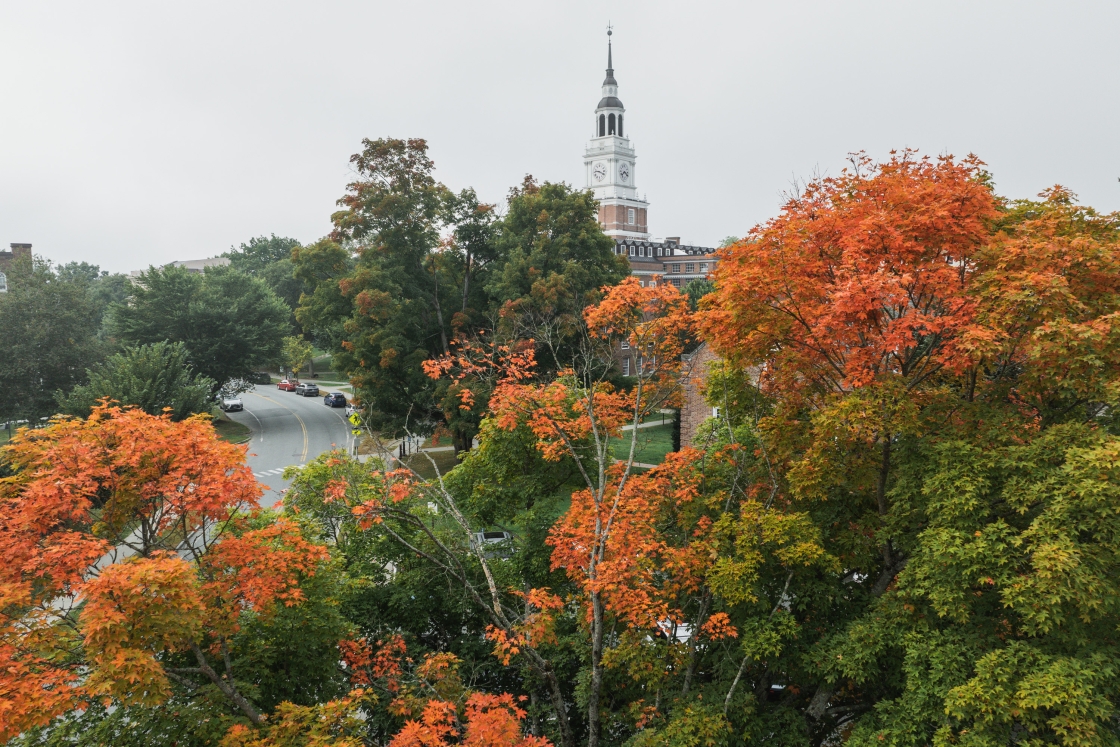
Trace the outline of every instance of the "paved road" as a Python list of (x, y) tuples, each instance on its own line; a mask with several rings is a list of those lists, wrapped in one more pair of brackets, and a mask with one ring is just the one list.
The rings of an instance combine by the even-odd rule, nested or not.
[(261, 503), (266, 506), (274, 504), (290, 483), (281, 477), (284, 468), (294, 465), (303, 465), (320, 454), (335, 448), (349, 449), (351, 443), (350, 424), (346, 421), (344, 408), (329, 408), (324, 405), (322, 394), (332, 390), (324, 389), (319, 397), (305, 397), (276, 389), (274, 385), (260, 385), (242, 395), (245, 411), (229, 413), (230, 418), (246, 425), (253, 431), (247, 462), (262, 485), (267, 486)]

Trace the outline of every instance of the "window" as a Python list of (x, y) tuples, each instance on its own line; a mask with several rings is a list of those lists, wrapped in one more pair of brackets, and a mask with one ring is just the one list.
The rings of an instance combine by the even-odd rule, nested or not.
[(630, 376), (630, 361), (628, 357), (622, 359), (622, 372), (624, 376)]
[(618, 136), (621, 137), (623, 136), (623, 115), (620, 113), (618, 116)]
[(650, 286), (648, 287), (656, 287), (657, 285), (657, 281), (655, 280), (650, 280), (648, 285)]
[(719, 407), (713, 407), (712, 410), (712, 417), (715, 418), (720, 418), (721, 414), (721, 411)]
[(700, 272), (705, 273), (708, 271), (708, 264), (706, 263), (700, 263)]
[(2, 272), (0, 272), (0, 292), (7, 292), (7, 282), (6, 275)]
[(632, 245), (629, 248), (629, 256), (634, 256), (635, 254), (635, 249)]
[(628, 339), (623, 339), (621, 342), (621, 349), (623, 350), (627, 350), (630, 348), (629, 341)]
[(608, 117), (607, 122), (609, 135), (614, 135), (616, 130), (616, 121), (615, 114), (611, 113)]
[(673, 278), (672, 277), (671, 282), (673, 286), (679, 288), (681, 285), (681, 280), (678, 278)]
[(638, 356), (637, 363), (637, 372), (640, 376), (643, 372), (644, 364), (644, 356)]
[(679, 264), (673, 264), (672, 267), (672, 272), (675, 273), (680, 273), (681, 271), (681, 265)]
[(659, 247), (657, 249), (657, 255), (658, 257), (662, 256), (662, 249), (663, 248)]
[(603, 137), (606, 133), (605, 132), (605, 124), (606, 120), (604, 115), (600, 115), (599, 118), (598, 129), (598, 133), (599, 137)]
[(628, 209), (628, 225), (635, 225), (635, 216), (636, 214), (634, 209)]
[(687, 272), (685, 273), (693, 273), (694, 271), (694, 267), (695, 267), (693, 263), (687, 263), (685, 267), (686, 267), (685, 271)]
[(640, 287), (646, 287), (646, 283), (644, 280), (641, 280), (639, 281)]

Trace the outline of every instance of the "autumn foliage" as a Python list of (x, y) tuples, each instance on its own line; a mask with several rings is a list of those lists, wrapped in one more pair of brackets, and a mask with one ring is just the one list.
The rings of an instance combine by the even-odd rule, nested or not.
[[(86, 420), (62, 419), (38, 431), (22, 431), (2, 452), (14, 474), (0, 482), (0, 551), (7, 560), (0, 569), (0, 737), (9, 737), (94, 697), (111, 696), (122, 703), (156, 704), (168, 695), (170, 678), (178, 676), (160, 660), (168, 652), (195, 650), (201, 670), (213, 673), (202, 647), (220, 647), (248, 609), (265, 615), (273, 605), (300, 602), (299, 582), (327, 556), (324, 548), (306, 542), (293, 524), (283, 520), (256, 529), (244, 523), (260, 497), (260, 488), (244, 463), (244, 449), (219, 441), (205, 416), (176, 422), (139, 411), (101, 405)], [(238, 694), (227, 684), (228, 694), (237, 702)]]

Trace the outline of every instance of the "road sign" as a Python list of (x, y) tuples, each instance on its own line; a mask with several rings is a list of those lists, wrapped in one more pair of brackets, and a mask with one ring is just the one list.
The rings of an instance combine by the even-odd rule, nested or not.
[(356, 426), (361, 426), (361, 419), (357, 413), (352, 413), (348, 418), (351, 423)]
[(363, 431), (360, 429), (352, 429), (352, 434), (355, 435), (361, 435)]

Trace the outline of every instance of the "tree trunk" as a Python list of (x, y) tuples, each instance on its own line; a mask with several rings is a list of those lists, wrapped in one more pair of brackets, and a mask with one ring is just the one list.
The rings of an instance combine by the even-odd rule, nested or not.
[(261, 715), (247, 699), (239, 693), (231, 681), (225, 681), (209, 664), (200, 648), (197, 644), (192, 643), (191, 648), (194, 653), (201, 672), (225, 695), (255, 724), (260, 724), (263, 720)]
[(473, 438), (464, 434), (452, 432), (452, 439), (453, 445), (456, 455), (457, 455), (465, 451), (470, 451), (473, 445)]
[(588, 747), (598, 747), (600, 738), (601, 728), (600, 700), (602, 687), (602, 666), (603, 640), (604, 626), (602, 601), (598, 592), (592, 592), (591, 596), (593, 617), (591, 634), (592, 640), (592, 649), (591, 656), (592, 664), (591, 679), (588, 706)]
[(438, 274), (438, 268), (433, 260), (432, 274), (434, 291), (432, 296), (434, 309), (436, 315), (440, 333), (443, 354), (448, 356), (449, 352), (448, 338), (445, 326), (445, 321), (443, 316), (439, 297)]

